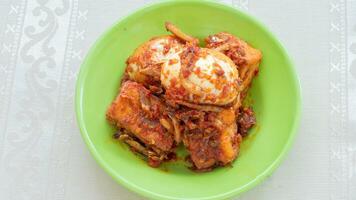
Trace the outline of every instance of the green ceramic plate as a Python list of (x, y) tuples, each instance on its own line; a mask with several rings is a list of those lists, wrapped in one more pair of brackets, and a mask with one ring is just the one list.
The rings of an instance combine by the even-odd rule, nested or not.
[[(146, 7), (126, 17), (112, 27), (102, 35), (91, 49), (81, 67), (77, 83), (76, 96), (76, 106), (77, 118), (83, 138), (92, 154), (99, 164), (117, 181), (131, 190), (149, 198), (160, 199), (223, 199), (235, 196), (255, 186), (267, 177), (279, 164), (289, 148), (295, 135), (299, 120), (301, 101), (298, 80), (288, 55), (276, 38), (262, 25), (251, 17), (233, 8), (213, 2), (186, 0), (179, 1), (166, 1)], [(241, 37), (263, 52), (263, 59), (258, 77), (254, 81), (250, 94), (257, 117), (258, 125), (250, 132), (250, 136), (243, 142), (240, 155), (231, 167), (220, 168), (208, 173), (194, 173), (185, 168), (183, 163), (178, 162), (165, 164), (159, 169), (149, 167), (142, 159), (130, 152), (126, 146), (114, 141), (111, 137), (115, 130), (107, 122), (105, 118), (106, 109), (117, 94), (121, 76), (125, 67), (125, 61), (137, 46), (152, 37), (165, 34), (164, 22), (168, 20), (174, 23), (187, 33), (202, 39), (208, 35), (222, 31), (226, 31)]]

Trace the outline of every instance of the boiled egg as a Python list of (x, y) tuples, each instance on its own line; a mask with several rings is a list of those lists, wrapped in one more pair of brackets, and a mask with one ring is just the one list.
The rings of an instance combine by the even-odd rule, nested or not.
[(175, 100), (179, 103), (181, 101), (197, 104), (225, 105), (234, 101), (238, 95), (238, 85), (239, 79), (238, 72), (235, 65), (230, 58), (217, 51), (205, 48), (186, 46), (182, 53), (179, 51), (171, 54), (166, 62), (162, 66), (160, 80), (161, 78), (161, 83), (166, 90), (166, 99)]

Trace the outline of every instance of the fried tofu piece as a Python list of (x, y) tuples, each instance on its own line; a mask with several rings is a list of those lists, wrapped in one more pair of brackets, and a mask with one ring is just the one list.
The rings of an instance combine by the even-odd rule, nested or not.
[(106, 114), (108, 120), (118, 127), (125, 129), (132, 134), (148, 147), (152, 147), (165, 152), (170, 151), (173, 147), (173, 135), (166, 130), (160, 123), (165, 106), (158, 97), (155, 96), (141, 84), (131, 81), (127, 81), (122, 84), (119, 95), (117, 97), (109, 107)]
[(221, 133), (219, 136), (219, 161), (223, 164), (221, 165), (225, 165), (229, 163), (234, 160), (237, 156), (239, 151), (239, 146), (242, 140), (242, 137), (238, 134), (237, 133), (237, 128), (235, 114), (232, 107), (223, 111), (219, 113), (217, 119), (220, 124), (221, 122), (221, 127), (224, 127), (221, 129)]
[(217, 34), (208, 36), (205, 40), (206, 42), (206, 47), (209, 48), (214, 49), (221, 52), (230, 57), (237, 67), (238, 68), (240, 77), (242, 81), (242, 91), (246, 92), (251, 84), (253, 78), (258, 72), (260, 63), (262, 58), (262, 54), (260, 50), (254, 48), (248, 44), (244, 41), (229, 33), (223, 32)]
[[(233, 108), (228, 108), (218, 113), (210, 112), (205, 112), (189, 111), (183, 115), (187, 116), (178, 116), (184, 121), (187, 128), (186, 133), (184, 136), (183, 142), (190, 154), (190, 158), (193, 164), (193, 169), (200, 171), (207, 171), (212, 169), (217, 166), (223, 166), (229, 164), (237, 157), (239, 150), (239, 146), (242, 140), (241, 136), (237, 134), (237, 130), (235, 113)], [(189, 115), (189, 119), (183, 119)]]

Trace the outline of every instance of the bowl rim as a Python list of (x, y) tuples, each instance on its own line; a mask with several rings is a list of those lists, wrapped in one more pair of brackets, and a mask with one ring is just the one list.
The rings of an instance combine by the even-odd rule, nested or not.
[(291, 128), (290, 135), (282, 150), (273, 162), (258, 176), (253, 180), (242, 187), (212, 196), (206, 196), (194, 198), (183, 198), (188, 200), (199, 199), (205, 200), (216, 199), (225, 199), (231, 197), (237, 196), (251, 189), (261, 183), (272, 174), (285, 158), (291, 147), (298, 131), (301, 115), (301, 107), (302, 101), (300, 81), (296, 72), (295, 65), (282, 44), (266, 26), (260, 22), (254, 17), (246, 13), (240, 9), (235, 8), (229, 5), (210, 0), (163, 0), (165, 1), (150, 3), (130, 12), (126, 15), (120, 18), (103, 32), (97, 40), (91, 46), (83, 62), (80, 66), (75, 88), (75, 109), (77, 122), (80, 129), (81, 135), (92, 155), (96, 161), (114, 180), (124, 186), (131, 191), (149, 198), (160, 199), (182, 199), (177, 197), (164, 195), (150, 191), (144, 188), (139, 186), (132, 182), (127, 180), (119, 174), (108, 164), (103, 159), (90, 139), (89, 134), (86, 128), (83, 115), (82, 101), (83, 97), (83, 87), (87, 73), (89, 68), (87, 66), (88, 58), (93, 55), (95, 50), (99, 44), (112, 30), (114, 28), (130, 18), (134, 14), (144, 11), (149, 8), (157, 8), (163, 6), (171, 6), (175, 4), (186, 3), (197, 3), (224, 9), (237, 14), (242, 15), (250, 20), (262, 29), (276, 44), (282, 51), (283, 56), (291, 69), (293, 82), (294, 82), (297, 100), (296, 101), (296, 111)]

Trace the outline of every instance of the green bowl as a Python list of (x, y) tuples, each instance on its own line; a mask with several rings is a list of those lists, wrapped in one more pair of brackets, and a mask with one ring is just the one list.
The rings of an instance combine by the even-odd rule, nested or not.
[[(118, 22), (102, 35), (91, 49), (82, 65), (77, 82), (76, 95), (76, 113), (82, 136), (95, 159), (114, 179), (131, 190), (149, 198), (158, 199), (223, 199), (238, 195), (262, 182), (278, 166), (290, 147), (299, 124), (301, 99), (298, 80), (290, 59), (284, 49), (274, 36), (261, 24), (253, 18), (242, 12), (233, 8), (210, 1), (182, 0), (180, 1), (166, 1), (143, 8), (128, 16)], [(207, 173), (195, 173), (187, 169), (183, 161), (164, 164), (161, 168), (151, 168), (141, 158), (134, 154), (124, 145), (111, 139), (115, 130), (105, 119), (106, 109), (117, 94), (120, 84), (120, 80), (125, 68), (125, 61), (137, 46), (154, 36), (167, 34), (163, 24), (166, 20), (174, 23), (184, 31), (201, 39), (211, 34), (223, 31), (227, 31), (240, 37), (263, 52), (263, 60), (260, 67), (260, 73), (254, 81), (250, 93), (252, 104), (257, 116), (257, 126), (250, 131), (250, 135), (245, 139), (242, 145), (240, 155), (231, 167), (219, 168)]]

